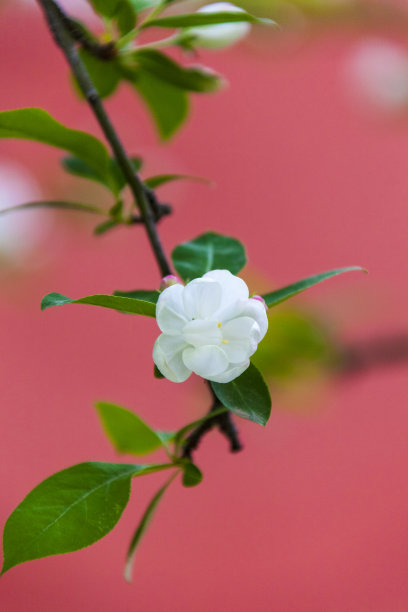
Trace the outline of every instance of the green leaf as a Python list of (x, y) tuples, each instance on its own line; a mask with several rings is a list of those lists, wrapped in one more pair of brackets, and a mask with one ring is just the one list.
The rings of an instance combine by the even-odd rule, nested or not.
[[(83, 48), (78, 51), (80, 57), (83, 62), (92, 81), (101, 98), (106, 98), (113, 94), (117, 88), (121, 79), (121, 74), (118, 68), (117, 62), (113, 59), (107, 60), (102, 60), (93, 55)], [(81, 97), (84, 97), (80, 89), (78, 88)]]
[(154, 496), (147, 507), (136, 529), (132, 539), (127, 553), (126, 562), (124, 573), (124, 576), (127, 582), (131, 582), (133, 564), (137, 548), (143, 536), (150, 524), (157, 507), (169, 485), (173, 482), (178, 473), (178, 471), (170, 477), (170, 478), (159, 490)]
[(191, 241), (180, 244), (172, 251), (172, 261), (179, 275), (185, 280), (190, 280), (201, 276), (210, 270), (219, 269), (224, 269), (228, 270), (233, 274), (237, 274), (243, 267), (246, 263), (246, 256), (244, 247), (239, 241), (233, 238), (211, 232), (199, 236)]
[(91, 205), (73, 202), (57, 201), (35, 201), (3, 209), (0, 210), (0, 215), (12, 212), (38, 208), (49, 208), (63, 210), (71, 210), (102, 215), (107, 216), (108, 214), (106, 210)]
[(146, 70), (140, 69), (132, 80), (134, 86), (146, 104), (155, 122), (160, 137), (164, 140), (168, 139), (178, 130), (185, 120), (187, 116), (189, 106), (186, 92), (172, 85)]
[(225, 12), (199, 13), (181, 14), (158, 18), (148, 21), (142, 28), (154, 27), (173, 28), (180, 28), (195, 27), (219, 24), (228, 23), (239, 22), (260, 23), (268, 25), (276, 23), (270, 19), (256, 17), (244, 11), (230, 12)]
[(329, 278), (351, 271), (362, 271), (366, 273), (368, 271), (358, 266), (347, 267), (333, 270), (312, 276), (264, 295), (262, 296), (268, 307), (275, 306), (284, 301)]
[(154, 377), (158, 379), (162, 379), (165, 378), (164, 376), (157, 367), (158, 366), (154, 365), (153, 372)]
[(125, 35), (135, 27), (137, 19), (136, 18), (136, 13), (132, 5), (131, 0), (122, 0), (120, 6), (115, 15), (115, 18), (119, 32), (121, 36)]
[(161, 5), (162, 0), (130, 0), (130, 2), (136, 12), (140, 12), (148, 8), (157, 7), (160, 3)]
[(94, 228), (93, 232), (95, 236), (100, 236), (117, 227), (123, 223), (121, 220), (112, 219), (108, 219), (110, 220), (105, 221), (98, 225)]
[(178, 180), (188, 180), (205, 183), (206, 184), (213, 184), (210, 180), (202, 177), (189, 175), (179, 174), (164, 174), (160, 175), (157, 175), (144, 179), (144, 182), (149, 188), (154, 189), (166, 183)]
[[(91, 166), (78, 157), (66, 157), (61, 162), (64, 169), (69, 173), (78, 177), (96, 181), (109, 189), (117, 196), (126, 184), (126, 180), (121, 169), (117, 163), (116, 159), (110, 158), (108, 162), (110, 170), (108, 174), (100, 176), (95, 172)], [(142, 161), (140, 157), (132, 157), (131, 160), (133, 166), (136, 172), (138, 172), (142, 165)]]
[(183, 466), (183, 476), (182, 480), (183, 486), (188, 487), (193, 487), (201, 483), (203, 476), (201, 472), (198, 467), (194, 464), (188, 460)]
[(88, 0), (92, 6), (95, 11), (96, 12), (101, 15), (108, 18), (113, 18), (120, 7), (122, 0)]
[(174, 86), (184, 90), (201, 93), (217, 91), (223, 84), (222, 78), (210, 69), (201, 66), (185, 67), (180, 65), (166, 55), (154, 49), (141, 49), (135, 51), (131, 56), (136, 60), (140, 67), (154, 75), (158, 78)]
[(47, 112), (38, 108), (27, 108), (0, 112), (0, 138), (20, 138), (38, 141), (67, 151), (80, 158), (86, 163), (101, 177), (105, 176), (108, 172), (109, 160), (107, 150), (99, 140), (87, 133), (70, 129), (57, 121)]
[(161, 437), (134, 413), (124, 408), (117, 405), (105, 402), (97, 402), (96, 407), (105, 432), (118, 452), (139, 455), (144, 455), (150, 453), (163, 446)]
[(114, 296), (119, 296), (151, 302), (152, 304), (156, 304), (158, 299), (160, 295), (160, 292), (156, 290), (135, 290), (133, 291), (114, 291)]
[(93, 295), (78, 299), (72, 299), (57, 293), (50, 293), (44, 297), (41, 303), (41, 311), (50, 307), (63, 305), (71, 303), (76, 304), (84, 304), (93, 305), (116, 310), (120, 312), (131, 314), (137, 314), (154, 317), (156, 308), (154, 304), (147, 301), (111, 295)]
[(158, 465), (137, 465), (89, 462), (76, 465), (55, 474), (45, 480), (32, 490), (10, 516), (5, 525), (3, 541), (4, 561), (2, 573), (23, 562), (57, 554), (67, 553), (86, 547), (105, 536), (116, 525), (129, 499), (131, 477), (137, 476), (172, 467), (172, 464)]
[(261, 425), (265, 425), (269, 418), (271, 410), (271, 400), (268, 388), (259, 370), (251, 363), (249, 368), (237, 378), (228, 383), (219, 383), (211, 382), (211, 386), (214, 392), (222, 404), (237, 415)]

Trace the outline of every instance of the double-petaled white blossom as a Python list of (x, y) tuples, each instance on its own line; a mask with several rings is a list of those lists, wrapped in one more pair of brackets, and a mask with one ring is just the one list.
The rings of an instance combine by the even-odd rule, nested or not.
[(266, 333), (268, 325), (265, 306), (259, 299), (249, 298), (248, 288), (244, 281), (225, 270), (213, 270), (185, 285), (174, 284), (163, 291), (158, 300), (156, 310), (156, 319), (162, 333), (156, 340), (153, 351), (154, 362), (164, 376), (174, 382), (184, 382), (193, 372), (210, 381), (226, 383), (236, 378), (246, 370), (250, 363), (249, 359)]
[[(188, 35), (193, 37), (193, 45), (210, 49), (219, 49), (233, 44), (246, 36), (249, 32), (251, 27), (248, 22), (233, 22), (192, 27), (185, 30)], [(217, 2), (205, 6), (199, 9), (197, 13), (208, 13), (231, 12), (236, 13), (245, 11), (229, 2)]]

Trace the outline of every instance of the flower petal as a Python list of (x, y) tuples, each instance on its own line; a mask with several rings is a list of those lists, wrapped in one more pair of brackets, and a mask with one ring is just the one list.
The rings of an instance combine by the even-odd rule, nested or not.
[(210, 279), (199, 278), (192, 281), (185, 286), (183, 293), (183, 302), (186, 315), (190, 319), (204, 319), (210, 317), (219, 307), (221, 300), (222, 289), (218, 282), (215, 282)]
[(256, 350), (261, 335), (259, 327), (256, 321), (250, 317), (238, 317), (228, 322), (222, 326), (221, 330), (223, 337), (223, 349), (229, 360), (232, 364), (240, 363), (247, 360)]
[(268, 319), (264, 304), (258, 300), (250, 298), (246, 303), (241, 305), (241, 316), (245, 316), (252, 317), (258, 323), (260, 330), (260, 338), (258, 342), (263, 339), (267, 331), (268, 327)]
[(229, 368), (224, 372), (217, 376), (213, 376), (210, 380), (214, 382), (222, 383), (226, 383), (230, 382), (239, 376), (248, 368), (250, 364), (250, 360), (248, 360), (240, 364), (234, 365)]
[(153, 352), (153, 360), (159, 370), (165, 377), (174, 382), (184, 382), (190, 376), (191, 372), (185, 365), (182, 358), (183, 351), (187, 345), (181, 337), (168, 336), (162, 333), (157, 339), (154, 345)]
[(163, 291), (159, 297), (156, 308), (156, 319), (159, 327), (164, 334), (175, 336), (180, 334), (187, 320), (184, 310), (182, 295), (183, 297), (184, 286), (179, 284), (174, 284)]
[(202, 279), (209, 279), (218, 282), (222, 289), (222, 296), (219, 308), (221, 310), (241, 299), (247, 299), (249, 295), (248, 287), (244, 281), (227, 270), (212, 270), (203, 275)]
[(183, 359), (185, 366), (200, 376), (206, 379), (211, 380), (213, 376), (217, 376), (226, 370), (229, 364), (225, 352), (220, 348), (216, 346), (201, 346), (203, 347), (196, 348), (188, 347), (183, 352)]
[(208, 320), (204, 320), (196, 319), (198, 320), (189, 321), (183, 329), (183, 339), (190, 345), (197, 347), (208, 345), (220, 345), (222, 338), (221, 332), (218, 324), (216, 321)]

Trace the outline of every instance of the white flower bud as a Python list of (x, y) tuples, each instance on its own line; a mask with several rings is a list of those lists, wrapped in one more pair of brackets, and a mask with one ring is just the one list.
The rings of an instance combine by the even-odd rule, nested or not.
[(249, 297), (248, 287), (243, 280), (233, 275), (228, 270), (213, 270), (185, 285), (174, 284), (163, 291), (158, 300), (156, 310), (156, 319), (162, 333), (156, 340), (153, 351), (153, 360), (163, 376), (174, 382), (184, 382), (193, 372), (202, 377), (215, 382), (226, 383), (236, 378), (248, 368), (250, 363), (249, 359), (266, 333), (268, 322), (264, 305), (261, 301)]
[(251, 299), (257, 300), (259, 302), (264, 306), (266, 312), (268, 311), (268, 307), (263, 297), (255, 294), (251, 296)]
[(162, 278), (160, 285), (160, 291), (164, 291), (167, 288), (175, 284), (180, 284), (181, 282), (179, 278), (177, 276), (170, 274)]
[[(196, 46), (211, 49), (217, 49), (232, 45), (246, 36), (249, 33), (251, 25), (247, 22), (234, 22), (229, 23), (192, 27), (184, 30), (184, 33), (192, 37), (193, 46)], [(246, 12), (229, 2), (218, 2), (199, 8), (198, 13), (240, 12)]]

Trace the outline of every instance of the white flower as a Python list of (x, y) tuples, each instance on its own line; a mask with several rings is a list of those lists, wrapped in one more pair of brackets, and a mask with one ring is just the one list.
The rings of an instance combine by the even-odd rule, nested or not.
[(193, 372), (205, 379), (222, 383), (230, 382), (244, 372), (250, 364), (249, 358), (254, 352), (267, 331), (268, 323), (264, 304), (257, 299), (249, 298), (248, 288), (244, 281), (225, 270), (213, 270), (185, 285), (174, 284), (163, 291), (158, 300), (156, 310), (157, 323), (163, 333), (156, 340), (153, 351), (153, 360), (160, 371), (165, 377), (174, 382), (184, 382)]
[[(248, 22), (234, 22), (230, 23), (220, 24), (192, 27), (185, 30), (188, 35), (194, 37), (193, 42), (194, 46), (198, 46), (211, 49), (217, 49), (231, 45), (238, 41), (247, 35), (251, 27)], [(199, 9), (197, 13), (240, 12), (246, 12), (229, 2), (217, 2), (205, 6)]]

